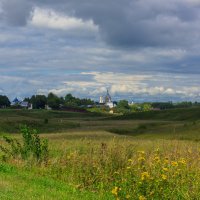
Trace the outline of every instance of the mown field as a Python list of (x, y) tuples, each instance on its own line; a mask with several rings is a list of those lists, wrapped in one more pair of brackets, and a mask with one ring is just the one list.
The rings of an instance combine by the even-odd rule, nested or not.
[(32, 111), (20, 110), (0, 110), (0, 121), (1, 145), (8, 146), (2, 139), (5, 134), (17, 139), (22, 142), (21, 136), (18, 128), (20, 124), (26, 124), (31, 127), (38, 129), (41, 138), (47, 138), (49, 142), (49, 155), (47, 160), (38, 163), (34, 158), (22, 159), (19, 155), (15, 156), (5, 157), (4, 153), (0, 153), (1, 157), (0, 166), (0, 199), (117, 199), (200, 199), (200, 108), (193, 108), (191, 109), (182, 109), (142, 113), (137, 113), (124, 116), (116, 116), (104, 115), (93, 113), (74, 113), (54, 111), (48, 111), (36, 110)]

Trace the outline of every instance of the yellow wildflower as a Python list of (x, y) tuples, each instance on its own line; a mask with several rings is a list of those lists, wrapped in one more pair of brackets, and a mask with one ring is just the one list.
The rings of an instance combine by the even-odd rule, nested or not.
[(129, 165), (127, 168), (128, 170), (132, 168), (130, 167)]
[(186, 165), (186, 160), (183, 158), (182, 157), (179, 161), (179, 163), (184, 164), (182, 165)]
[(142, 172), (141, 175), (141, 180), (144, 180), (150, 178), (150, 176), (148, 172)]
[(142, 154), (146, 154), (145, 153), (144, 151), (138, 151), (138, 153)]
[(138, 161), (145, 161), (145, 158), (144, 157), (140, 157), (139, 156)]
[(119, 189), (116, 185), (112, 190), (112, 194), (116, 196), (118, 196), (118, 193)]
[(130, 195), (126, 195), (126, 199), (130, 199), (131, 196)]
[(167, 180), (167, 176), (163, 174), (161, 176), (163, 180)]
[(140, 197), (139, 195), (139, 200), (146, 200), (146, 199), (142, 194)]
[(154, 159), (156, 162), (159, 162), (160, 160), (161, 159), (157, 156), (155, 156)]
[(132, 159), (128, 159), (128, 162), (133, 162), (133, 160)]
[(178, 166), (178, 162), (174, 161), (172, 161), (171, 164), (172, 166), (177, 167)]
[(163, 167), (163, 171), (166, 171), (167, 173), (168, 169), (168, 168)]

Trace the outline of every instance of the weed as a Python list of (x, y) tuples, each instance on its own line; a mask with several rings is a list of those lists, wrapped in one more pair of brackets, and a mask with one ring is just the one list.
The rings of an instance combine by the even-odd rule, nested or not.
[(38, 161), (36, 162), (47, 161), (48, 157), (48, 142), (46, 139), (42, 140), (40, 138), (37, 131), (34, 129), (30, 129), (28, 126), (24, 125), (20, 128), (23, 140), (21, 144), (17, 139), (6, 136), (3, 136), (4, 141), (7, 143), (10, 148), (2, 146), (1, 144), (0, 149), (3, 153), (4, 151), (5, 156), (10, 156), (14, 158), (19, 157), (25, 160), (30, 159), (28, 158), (32, 157)]

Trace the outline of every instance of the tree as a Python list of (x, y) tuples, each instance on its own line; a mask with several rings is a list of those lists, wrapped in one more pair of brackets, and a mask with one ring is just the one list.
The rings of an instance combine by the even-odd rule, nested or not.
[(150, 103), (143, 103), (142, 106), (142, 111), (149, 111), (153, 108), (152, 107)]
[(30, 100), (30, 101), (32, 104), (34, 109), (44, 109), (46, 104), (47, 104), (47, 99), (45, 95), (33, 95)]
[(130, 111), (130, 107), (127, 100), (120, 100), (118, 103), (116, 108), (117, 112), (120, 112), (125, 113)]
[(94, 105), (94, 101), (93, 101), (90, 99), (85, 99), (87, 98), (83, 99), (77, 98), (73, 96), (71, 95), (73, 94), (67, 94), (65, 97), (65, 101), (64, 106), (69, 107), (77, 107), (81, 106)]
[(10, 106), (10, 102), (7, 96), (1, 95), (0, 96), (0, 108), (4, 107), (2, 108), (6, 107), (9, 107)]
[(76, 98), (72, 96), (73, 95), (69, 93), (69, 95), (68, 93), (65, 97), (65, 102), (71, 102), (75, 100)]
[(53, 109), (59, 109), (60, 108), (61, 100), (59, 97), (52, 93), (49, 93), (47, 98), (47, 102), (48, 106), (52, 108)]

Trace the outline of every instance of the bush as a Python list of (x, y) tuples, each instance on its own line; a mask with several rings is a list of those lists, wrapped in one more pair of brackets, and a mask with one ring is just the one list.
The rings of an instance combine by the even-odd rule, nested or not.
[(19, 157), (25, 160), (32, 158), (36, 159), (37, 162), (47, 161), (49, 152), (48, 149), (48, 142), (46, 139), (42, 140), (40, 138), (38, 132), (34, 129), (30, 129), (28, 126), (24, 125), (20, 128), (20, 129), (22, 136), (23, 139), (21, 144), (17, 139), (15, 139), (7, 136), (3, 136), (4, 141), (8, 144), (9, 148), (8, 147), (0, 146), (0, 150), (5, 154), (5, 156), (17, 158), (15, 157)]

